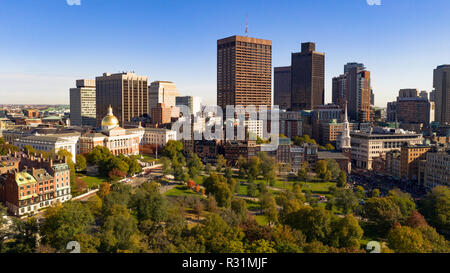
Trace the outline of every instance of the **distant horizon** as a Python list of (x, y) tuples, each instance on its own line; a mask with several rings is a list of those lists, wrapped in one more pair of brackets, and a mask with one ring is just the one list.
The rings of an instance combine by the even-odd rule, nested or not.
[[(21, 105), (50, 103), (54, 105), (69, 105), (69, 89), (74, 87), (77, 79), (92, 79), (106, 72), (136, 71), (135, 74), (149, 76), (149, 82), (160, 79), (174, 82), (181, 94), (201, 97), (204, 104), (216, 104), (216, 44), (216, 40), (235, 35), (245, 36), (245, 15), (248, 14), (249, 36), (273, 41), (272, 68), (290, 65), (290, 53), (300, 51), (300, 43), (309, 41), (316, 42), (316, 51), (325, 53), (325, 102), (331, 103), (331, 79), (342, 74), (344, 65), (349, 62), (363, 63), (370, 72), (376, 107), (386, 108), (387, 102), (395, 101), (399, 90), (405, 88), (415, 88), (429, 92), (433, 90), (433, 69), (450, 62), (449, 37), (441, 33), (450, 26), (446, 11), (450, 9), (450, 2), (445, 0), (427, 1), (383, 0), (381, 5), (369, 5), (366, 0), (335, 1), (331, 0), (311, 1), (286, 0), (246, 1), (230, 0), (225, 3), (205, 0), (192, 1), (170, 0), (159, 2), (132, 0), (125, 1), (85, 0), (78, 6), (68, 6), (65, 0), (45, 1), (35, 6), (31, 0), (19, 0), (3, 2), (0, 12), (0, 23), (7, 27), (0, 29), (0, 35), (9, 38), (8, 43), (0, 43), (0, 56), (3, 64), (0, 68), (0, 103)], [(170, 18), (166, 15), (170, 8)]]

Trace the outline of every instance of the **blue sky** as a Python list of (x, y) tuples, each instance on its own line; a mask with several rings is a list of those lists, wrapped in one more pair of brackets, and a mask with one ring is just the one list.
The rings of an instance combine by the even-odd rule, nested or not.
[(450, 0), (381, 0), (381, 5), (368, 5), (366, 0), (183, 0), (81, 0), (81, 6), (69, 6), (65, 0), (0, 0), (0, 103), (69, 103), (69, 90), (78, 78), (94, 78), (104, 72), (135, 71), (138, 75), (148, 75), (150, 80), (170, 80), (175, 82), (182, 94), (200, 96), (208, 103), (215, 103), (216, 93), (216, 40), (236, 34), (244, 35), (246, 13), (249, 19), (249, 36), (273, 40), (273, 66), (290, 65), (290, 53), (299, 51), (301, 42), (316, 41), (316, 49), (326, 53), (326, 101), (331, 102), (331, 79), (343, 72), (343, 65), (348, 62), (363, 62), (371, 72), (376, 105), (385, 107), (387, 101), (394, 100), (400, 88), (417, 88), (428, 91), (432, 90), (432, 74), (435, 67), (441, 64), (450, 63), (450, 21), (448, 17), (450, 10)]

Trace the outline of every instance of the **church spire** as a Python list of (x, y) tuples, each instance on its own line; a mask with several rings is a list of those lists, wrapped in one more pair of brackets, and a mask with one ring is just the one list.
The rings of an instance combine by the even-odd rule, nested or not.
[(351, 147), (350, 127), (349, 124), (348, 120), (347, 105), (347, 100), (345, 103), (345, 115), (343, 125), (343, 129), (342, 133), (340, 137), (340, 148), (343, 149), (350, 149)]

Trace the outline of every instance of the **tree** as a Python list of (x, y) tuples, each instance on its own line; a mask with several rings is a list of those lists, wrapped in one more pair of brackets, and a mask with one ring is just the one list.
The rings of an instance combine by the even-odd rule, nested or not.
[(307, 181), (308, 177), (308, 173), (309, 167), (307, 161), (305, 161), (301, 164), (301, 168), (298, 170), (298, 174), (297, 175), (299, 180), (302, 181)]
[(259, 182), (257, 185), (258, 190), (260, 194), (263, 194), (268, 192), (267, 185), (263, 182)]
[(331, 181), (333, 179), (332, 172), (329, 170), (328, 169), (325, 173), (324, 177), (322, 178), (327, 181)]
[[(8, 230), (7, 226), (8, 222), (6, 218), (7, 214), (7, 210), (0, 202), (0, 253), (3, 253), (4, 251), (4, 241), (6, 236), (8, 232)], [(1, 138), (0, 138), (1, 141), (3, 139)]]
[(136, 157), (134, 156), (130, 157), (127, 157), (127, 160), (125, 161), (129, 166), (128, 175), (133, 175), (137, 173), (141, 173), (142, 172), (142, 168), (139, 163)]
[(180, 154), (183, 150), (183, 146), (182, 142), (173, 140), (169, 140), (164, 147), (162, 153), (162, 155), (169, 158), (173, 158), (179, 156)]
[(450, 251), (450, 242), (446, 240), (443, 236), (437, 233), (436, 229), (432, 227), (427, 225), (428, 226), (420, 226), (416, 228), (421, 231), (422, 235), (423, 238), (430, 244), (432, 249), (431, 252), (434, 253), (449, 253)]
[(206, 208), (208, 212), (216, 213), (218, 209), (216, 200), (214, 196), (213, 195), (209, 195), (207, 201), (208, 201), (207, 204)]
[(233, 194), (228, 185), (225, 177), (216, 173), (214, 173), (204, 180), (203, 185), (205, 188), (207, 194), (212, 194), (215, 198), (219, 206), (224, 207), (229, 207), (231, 200), (231, 198)]
[(343, 213), (346, 214), (350, 213), (354, 211), (358, 205), (358, 199), (356, 195), (351, 189), (337, 188), (333, 193), (330, 203), (340, 209), (342, 209)]
[(239, 174), (239, 178), (244, 178), (248, 171), (248, 167), (247, 160), (241, 155), (239, 155), (238, 160)]
[(77, 172), (81, 172), (85, 170), (86, 168), (86, 159), (83, 155), (79, 154), (77, 155), (76, 156), (76, 161), (75, 168)]
[(278, 222), (278, 213), (275, 199), (271, 193), (268, 192), (263, 194), (260, 198), (260, 202), (261, 208), (266, 216), (269, 222), (269, 224), (274, 224)]
[(130, 185), (127, 185), (122, 183), (118, 183), (111, 186), (111, 188), (110, 193), (103, 199), (102, 214), (102, 220), (103, 220), (112, 213), (112, 208), (117, 204), (126, 207), (130, 204), (132, 195), (131, 193), (132, 189)]
[(278, 225), (280, 226), (275, 227), (272, 234), (272, 239), (275, 243), (275, 248), (277, 252), (282, 253), (301, 253), (306, 241), (306, 237), (298, 230), (293, 229), (288, 226)]
[(450, 234), (450, 188), (445, 186), (437, 186), (429, 193), (423, 198), (419, 201), (419, 210), (425, 218), (427, 222), (433, 226), (439, 231), (444, 234)]
[(271, 184), (275, 181), (276, 177), (276, 168), (277, 164), (275, 159), (267, 155), (268, 154), (264, 152), (260, 152), (258, 153), (258, 157), (260, 160), (260, 168), (261, 174), (266, 181), (267, 184)]
[(113, 156), (109, 149), (107, 147), (101, 146), (95, 146), (88, 154), (86, 158), (87, 162), (92, 165), (98, 165), (100, 162), (105, 161), (109, 158)]
[(341, 172), (342, 172), (339, 165), (336, 160), (332, 159), (327, 159), (327, 171), (330, 171), (331, 173), (332, 179), (337, 179)]
[(247, 196), (254, 197), (258, 196), (258, 191), (257, 186), (253, 183), (249, 183), (247, 187)]
[(165, 157), (161, 157), (160, 160), (161, 165), (162, 163), (162, 171), (164, 175), (167, 175), (171, 173), (172, 172), (171, 161), (169, 158)]
[(319, 160), (316, 164), (316, 172), (318, 176), (319, 177), (323, 179), (324, 179), (325, 176), (327, 171), (327, 164), (328, 164), (326, 160)]
[(20, 150), (19, 147), (15, 146), (11, 144), (9, 144), (3, 143), (5, 144), (0, 144), (0, 155), (7, 155), (13, 152), (18, 152)]
[(380, 190), (376, 188), (372, 190), (371, 197), (380, 197), (381, 195)]
[(217, 157), (216, 164), (216, 170), (219, 172), (221, 172), (224, 167), (226, 166), (227, 162), (223, 155), (219, 154)]
[(252, 244), (246, 246), (246, 252), (249, 253), (275, 253), (277, 252), (275, 248), (275, 243), (262, 239), (250, 243)]
[(359, 185), (359, 186), (356, 187), (356, 194), (359, 200), (364, 199), (366, 195), (364, 187), (363, 187)]
[(202, 162), (200, 158), (196, 155), (198, 154), (190, 154), (190, 156), (188, 160), (187, 161), (187, 169), (188, 167), (190, 177), (194, 178), (200, 174), (204, 167)]
[(32, 217), (25, 220), (25, 221), (18, 219), (13, 219), (13, 225), (14, 235), (13, 233), (14, 242), (8, 251), (15, 253), (34, 253), (36, 249), (37, 245), (37, 238), (39, 227), (36, 217)]
[(292, 227), (301, 231), (306, 237), (308, 242), (319, 241), (325, 242), (329, 236), (331, 229), (332, 214), (328, 211), (320, 207), (303, 206), (299, 210), (289, 214), (285, 218), (284, 223)]
[(360, 247), (360, 241), (363, 234), (363, 230), (360, 226), (357, 219), (352, 215), (346, 215), (345, 217), (339, 218), (332, 222), (332, 231), (330, 237), (331, 245), (338, 248), (356, 248), (356, 249)]
[(97, 194), (98, 194), (100, 198), (104, 199), (110, 192), (111, 186), (111, 184), (106, 182), (103, 182), (100, 186), (99, 190)]
[(295, 136), (293, 139), (294, 145), (298, 146), (302, 146), (304, 143), (317, 144), (317, 142), (313, 139), (311, 139), (309, 135), (306, 135), (302, 136)]
[(80, 252), (83, 253), (98, 253), (98, 249), (100, 245), (100, 238), (85, 233), (81, 233), (76, 235), (75, 234), (74, 240), (80, 244)]
[(391, 227), (396, 223), (400, 221), (403, 217), (399, 207), (395, 203), (395, 202), (388, 198), (372, 197), (367, 200), (364, 205), (364, 209), (363, 213), (366, 218), (377, 226), (381, 234), (388, 232)]
[(95, 220), (88, 207), (77, 201), (65, 202), (64, 205), (58, 205), (48, 208), (45, 213), (45, 220), (41, 229), (41, 233), (44, 243), (47, 243), (58, 250), (64, 250), (68, 242), (74, 240), (76, 235), (87, 232), (89, 225)]
[(122, 252), (127, 251), (136, 252), (140, 252), (141, 249), (140, 244), (140, 235), (137, 226), (137, 221), (129, 212), (126, 207), (116, 204), (111, 209), (110, 214), (106, 217), (101, 230), (100, 241), (101, 239), (101, 250), (108, 252)]
[(206, 174), (210, 175), (212, 172), (212, 167), (210, 163), (207, 163), (205, 166), (205, 170), (204, 170)]
[(430, 244), (424, 239), (420, 231), (421, 230), (411, 228), (411, 227), (398, 225), (392, 229), (389, 233), (387, 238), (389, 247), (398, 253), (422, 253), (431, 252), (432, 248)]
[(231, 203), (231, 210), (234, 211), (241, 220), (245, 220), (246, 219), (248, 214), (247, 203), (246, 201), (240, 198), (234, 198)]
[(204, 208), (203, 202), (202, 202), (200, 198), (196, 198), (194, 202), (193, 207), (195, 214), (197, 214), (198, 219), (199, 221), (202, 212)]
[(209, 253), (242, 253), (244, 250), (242, 239), (243, 235), (239, 228), (230, 228), (227, 224), (219, 215), (215, 214), (211, 214), (207, 216), (206, 220), (203, 225), (195, 226), (192, 230), (192, 236), (198, 240), (196, 241), (204, 247), (204, 252)]
[(329, 143), (325, 145), (325, 149), (327, 150), (331, 150), (329, 151), (334, 150), (335, 150), (335, 147), (331, 144)]
[(24, 152), (28, 154), (32, 154), (36, 152), (35, 148), (30, 145), (25, 145), (23, 148)]
[(102, 205), (103, 203), (102, 199), (98, 196), (96, 195), (94, 195), (88, 199), (86, 203), (90, 210), (93, 215), (97, 216), (101, 214)]
[(158, 223), (166, 220), (167, 216), (167, 202), (165, 198), (160, 194), (159, 189), (159, 185), (153, 182), (151, 183), (146, 183), (137, 189), (135, 194), (133, 197), (131, 207), (136, 213), (137, 219), (141, 222), (145, 220), (150, 220)]
[(405, 222), (407, 226), (414, 228), (423, 227), (427, 227), (428, 225), (428, 224), (423, 216), (417, 211), (413, 211), (409, 217), (407, 218)]
[(250, 182), (257, 178), (260, 173), (260, 159), (257, 157), (253, 157), (248, 161), (247, 166), (247, 174), (249, 182)]
[(340, 187), (345, 187), (347, 184), (347, 176), (345, 172), (344, 171), (340, 171), (339, 175), (337, 179), (337, 186)]
[(108, 172), (108, 176), (111, 180), (115, 181), (126, 177), (127, 173), (116, 168), (113, 168), (112, 170)]
[(402, 192), (402, 191), (398, 189), (394, 189), (394, 190), (389, 191), (388, 196), (387, 198), (391, 199), (400, 209), (402, 216), (401, 220), (402, 222), (407, 219), (416, 208), (415, 203), (410, 194)]
[(116, 169), (123, 173), (127, 174), (129, 170), (129, 164), (124, 160), (119, 157), (111, 157), (103, 161), (99, 162), (99, 172), (105, 176), (108, 175), (111, 170)]
[(180, 180), (184, 181), (185, 176), (185, 172), (183, 166), (183, 164), (179, 162), (175, 157), (172, 161), (172, 165), (173, 173), (175, 180)]
[(226, 180), (230, 180), (233, 176), (233, 172), (231, 167), (226, 167), (224, 172), (224, 176), (228, 179)]

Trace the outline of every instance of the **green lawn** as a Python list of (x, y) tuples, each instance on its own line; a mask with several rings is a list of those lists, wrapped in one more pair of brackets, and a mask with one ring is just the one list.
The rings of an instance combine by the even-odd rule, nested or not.
[(83, 176), (79, 178), (84, 181), (89, 189), (96, 188), (101, 184), (104, 182), (108, 182), (108, 179), (101, 177), (87, 176)]
[(239, 189), (238, 194), (245, 195), (247, 195), (247, 190), (248, 186), (246, 185), (244, 185), (240, 184), (240, 188)]
[(258, 224), (262, 226), (264, 226), (268, 224), (268, 221), (266, 216), (264, 215), (259, 215), (255, 216), (255, 219)]
[(192, 180), (197, 184), (202, 185), (204, 180), (205, 180), (206, 177), (205, 177), (201, 175), (200, 175), (196, 177)]
[(329, 187), (337, 184), (333, 182), (308, 182), (306, 183), (302, 182), (301, 185), (302, 191), (310, 190), (312, 194), (318, 194), (325, 195), (329, 194)]
[(260, 204), (257, 202), (252, 201), (247, 199), (243, 199), (246, 201), (247, 205), (247, 209), (253, 211), (260, 210)]
[(179, 185), (181, 186), (176, 186), (176, 187), (164, 193), (165, 196), (186, 196), (195, 195), (200, 196), (199, 194), (188, 188), (188, 187), (184, 185)]
[(154, 157), (146, 155), (140, 155), (143, 157), (143, 161), (150, 163), (154, 161), (156, 161), (156, 159)]

